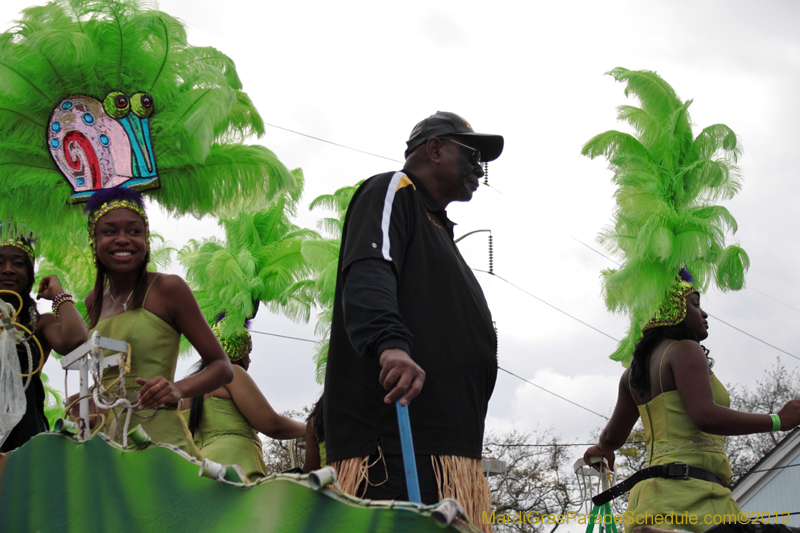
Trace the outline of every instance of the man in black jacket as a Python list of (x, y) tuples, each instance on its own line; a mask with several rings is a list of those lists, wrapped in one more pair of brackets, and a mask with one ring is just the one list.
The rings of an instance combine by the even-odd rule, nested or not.
[(485, 416), (497, 375), (496, 336), (487, 304), (479, 284), (453, 242), (453, 224), (444, 210), (451, 201), (470, 201), (483, 175), (481, 162), (495, 160), (503, 150), (502, 136), (476, 133), (464, 119), (454, 113), (438, 112), (415, 126), (407, 143), (404, 170), (370, 177), (355, 193), (347, 213), (342, 238), (325, 388), (325, 428), (327, 461), (337, 469), (343, 489), (357, 496), (373, 499), (407, 499), (395, 403), (408, 404), (423, 503), (433, 503), (444, 497), (457, 497), (474, 523), (479, 523), (481, 510), (489, 511), (488, 487), (482, 474), (481, 455)]

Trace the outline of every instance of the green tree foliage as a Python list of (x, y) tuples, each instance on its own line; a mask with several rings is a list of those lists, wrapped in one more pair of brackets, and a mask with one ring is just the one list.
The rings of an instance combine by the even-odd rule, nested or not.
[(604, 156), (614, 174), (616, 206), (612, 224), (598, 238), (609, 250), (625, 257), (620, 269), (608, 269), (602, 272), (603, 289), (606, 305), (613, 312), (624, 312), (630, 316), (630, 330), (611, 357), (628, 365), (644, 324), (650, 319), (681, 267), (685, 266), (694, 274), (697, 286), (704, 291), (712, 278), (720, 290), (738, 290), (744, 286), (744, 273), (749, 266), (748, 256), (738, 245), (725, 246), (725, 233), (737, 231), (736, 221), (726, 208), (712, 203), (720, 199), (731, 199), (741, 188), (741, 177), (736, 163), (742, 151), (735, 133), (723, 124), (710, 125), (694, 136), (688, 109), (692, 101), (681, 101), (673, 88), (654, 72), (616, 68), (607, 74), (626, 84), (625, 95), (637, 97), (641, 106), (620, 105), (617, 117), (633, 130), (633, 134), (612, 130), (596, 135), (583, 146), (582, 154), (592, 158)]

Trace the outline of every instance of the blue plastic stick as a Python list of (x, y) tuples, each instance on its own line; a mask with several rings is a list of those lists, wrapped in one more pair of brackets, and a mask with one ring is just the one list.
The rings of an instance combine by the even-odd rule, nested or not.
[(396, 403), (402, 452), (405, 472), (407, 491), (410, 502), (422, 503), (421, 498), (413, 444), (410, 422), (407, 405), (401, 405), (399, 398)]

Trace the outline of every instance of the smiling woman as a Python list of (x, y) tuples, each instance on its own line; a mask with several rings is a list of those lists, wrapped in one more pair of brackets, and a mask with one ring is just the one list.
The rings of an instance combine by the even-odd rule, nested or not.
[[(233, 374), (228, 358), (206, 322), (190, 289), (179, 276), (147, 271), (150, 256), (148, 220), (140, 194), (130, 189), (117, 188), (96, 192), (87, 203), (88, 225), (97, 271), (95, 285), (86, 298), (91, 328), (102, 336), (126, 340), (131, 347), (130, 376), (135, 378), (136, 385), (127, 389), (136, 393), (129, 398), (139, 422), (153, 441), (173, 444), (195, 457), (200, 457), (184, 420), (175, 409), (181, 398), (205, 394), (230, 382)], [(208, 365), (203, 371), (176, 382), (174, 378), (181, 334), (185, 335)], [(104, 412), (104, 430), (114, 439), (121, 440), (124, 425), (119, 408)], [(119, 376), (117, 369), (106, 369), (102, 379), (105, 387), (112, 385)]]

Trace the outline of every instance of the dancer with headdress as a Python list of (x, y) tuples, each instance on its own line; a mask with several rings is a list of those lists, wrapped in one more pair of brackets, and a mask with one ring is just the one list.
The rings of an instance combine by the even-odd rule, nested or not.
[(118, 186), (143, 191), (168, 214), (203, 216), (259, 209), (280, 195), (297, 193), (302, 187), (302, 172), (288, 170), (269, 149), (259, 145), (244, 145), (243, 139), (264, 135), (264, 122), (244, 90), (232, 59), (214, 48), (190, 46), (183, 23), (168, 14), (151, 8), (136, 0), (56, 0), (26, 9), (12, 29), (0, 35), (0, 186), (0, 212), (18, 226), (23, 223), (40, 239), (39, 254), (64, 271), (76, 247), (88, 251), (84, 218), (73, 204), (85, 202), (94, 192)]
[(295, 199), (287, 196), (277, 200), (266, 209), (253, 213), (240, 213), (234, 218), (219, 221), (225, 232), (225, 241), (213, 238), (192, 242), (180, 252), (179, 257), (187, 272), (187, 279), (196, 292), (205, 315), (214, 321), (213, 329), (234, 366), (234, 378), (231, 383), (205, 396), (192, 398), (189, 425), (204, 456), (223, 464), (239, 464), (250, 479), (266, 475), (258, 431), (276, 440), (304, 436), (305, 425), (276, 413), (247, 371), (250, 365), (252, 339), (247, 326), (262, 303), (272, 310), (297, 320), (307, 320), (310, 315), (310, 300), (294, 296), (294, 291), (308, 273), (308, 266), (301, 252), (303, 241), (318, 236), (315, 232), (295, 226), (287, 216), (293, 211)]
[(728, 488), (732, 474), (723, 436), (787, 430), (800, 425), (800, 400), (789, 401), (777, 414), (753, 414), (729, 409), (730, 397), (711, 369), (713, 362), (700, 342), (708, 337), (708, 315), (701, 309), (700, 294), (712, 276), (721, 290), (740, 290), (749, 261), (741, 247), (724, 244), (725, 229), (736, 230), (736, 221), (724, 207), (710, 204), (714, 198), (731, 198), (740, 186), (736, 160), (741, 151), (735, 134), (724, 124), (709, 126), (694, 138), (687, 109), (691, 101), (681, 102), (673, 88), (653, 72), (616, 69), (609, 73), (627, 84), (626, 93), (639, 97), (643, 107), (621, 106), (619, 117), (631, 123), (639, 137), (612, 130), (596, 136), (584, 146), (583, 153), (592, 157), (606, 155), (619, 186), (614, 226), (601, 237), (604, 243), (625, 257), (620, 268), (603, 271), (603, 288), (608, 309), (629, 315), (631, 327), (611, 358), (630, 364), (619, 382), (617, 404), (597, 443), (584, 453), (586, 463), (603, 456), (613, 470), (614, 451), (622, 447), (640, 416), (644, 425), (648, 467), (594, 499), (597, 505), (631, 490), (625, 521), (626, 531), (643, 524), (667, 523), (666, 527), (700, 532), (714, 524), (706, 521), (711, 515), (737, 516), (739, 509)]
[(41, 371), (51, 351), (66, 354), (87, 340), (86, 325), (75, 306), (75, 301), (71, 294), (63, 291), (60, 279), (54, 275), (43, 278), (38, 286), (38, 297), (53, 301), (51, 313), (39, 314), (31, 295), (34, 282), (34, 272), (35, 254), (32, 236), (10, 236), (13, 232), (0, 226), (5, 238), (0, 238), (0, 298), (20, 312), (14, 321), (26, 328), (33, 335), (23, 335), (31, 349), (31, 358), (21, 342), (16, 347), (26, 404), (26, 408), (22, 417), (0, 443), (0, 452), (6, 452), (20, 447), (35, 435), (50, 430), (44, 413), (45, 393), (41, 377)]
[[(713, 362), (700, 342), (708, 337), (708, 316), (700, 307), (700, 294), (692, 284), (693, 278), (683, 269), (653, 317), (644, 327), (643, 336), (636, 344), (631, 365), (623, 374), (619, 384), (618, 399), (611, 419), (601, 433), (598, 443), (585, 452), (584, 457), (588, 464), (592, 457), (604, 456), (613, 470), (615, 450), (624, 445), (636, 421), (641, 417), (644, 425), (647, 454), (647, 475), (631, 489), (626, 516), (626, 530), (674, 514), (674, 528), (702, 531), (713, 525), (703, 518), (710, 515), (735, 516), (740, 510), (727, 487), (733, 477), (726, 452), (724, 435), (737, 435), (773, 431), (788, 431), (800, 424), (800, 400), (791, 400), (776, 414), (756, 414), (731, 410), (729, 394), (711, 369)], [(687, 522), (685, 516), (697, 516), (697, 523)]]
[[(205, 394), (230, 382), (233, 374), (228, 358), (204, 318), (190, 288), (179, 276), (147, 271), (150, 256), (148, 220), (140, 194), (131, 189), (116, 188), (96, 193), (87, 202), (88, 228), (97, 269), (96, 282), (86, 299), (91, 331), (98, 331), (101, 336), (127, 341), (131, 348), (129, 376), (135, 378), (136, 385), (128, 388), (128, 399), (136, 411), (137, 420), (153, 441), (173, 444), (191, 455), (200, 456), (182, 416), (177, 411), (177, 405), (181, 398)], [(181, 334), (185, 335), (207, 364), (203, 371), (178, 381), (174, 380)], [(120, 408), (105, 413), (105, 429), (113, 439), (122, 440), (126, 424)], [(120, 371), (109, 367), (101, 377), (106, 388), (118, 378)]]
[[(302, 174), (288, 169), (264, 146), (242, 144), (245, 138), (264, 134), (264, 123), (242, 86), (232, 59), (214, 48), (190, 46), (182, 22), (135, 0), (56, 0), (26, 9), (14, 27), (0, 37), (0, 93), (4, 96), (0, 115), (0, 186), (14, 194), (0, 194), (0, 209), (15, 223), (25, 222), (44, 242), (40, 252), (59, 269), (68, 264), (76, 249), (88, 250), (91, 240), (97, 267), (97, 281), (87, 300), (92, 324), (102, 335), (128, 340), (133, 347), (133, 374), (142, 380), (139, 393), (127, 401), (146, 411), (162, 404), (162, 409), (144, 423), (151, 438), (180, 445), (186, 452), (197, 453), (186, 425), (164, 410), (185, 394), (192, 396), (215, 390), (232, 378), (229, 361), (198, 309), (192, 293), (179, 277), (147, 272), (147, 219), (139, 198), (124, 191), (144, 191), (170, 215), (191, 214), (198, 217), (260, 208), (282, 194), (300, 193)], [(177, 339), (182, 331), (212, 364), (200, 374), (173, 384)], [(71, 205), (89, 200), (90, 228), (88, 241), (80, 211)], [(111, 433), (120, 434), (117, 418), (111, 411), (104, 424)]]
[[(230, 383), (210, 393), (192, 398), (189, 419), (189, 428), (200, 451), (204, 457), (223, 464), (238, 464), (252, 482), (267, 475), (258, 432), (275, 439), (288, 439), (302, 437), (305, 433), (305, 424), (277, 413), (270, 404), (248, 372), (252, 347), (252, 339), (247, 327), (233, 335), (225, 337), (219, 321), (212, 329), (219, 339), (233, 366), (234, 378)], [(196, 371), (202, 371), (207, 364), (202, 360)]]

